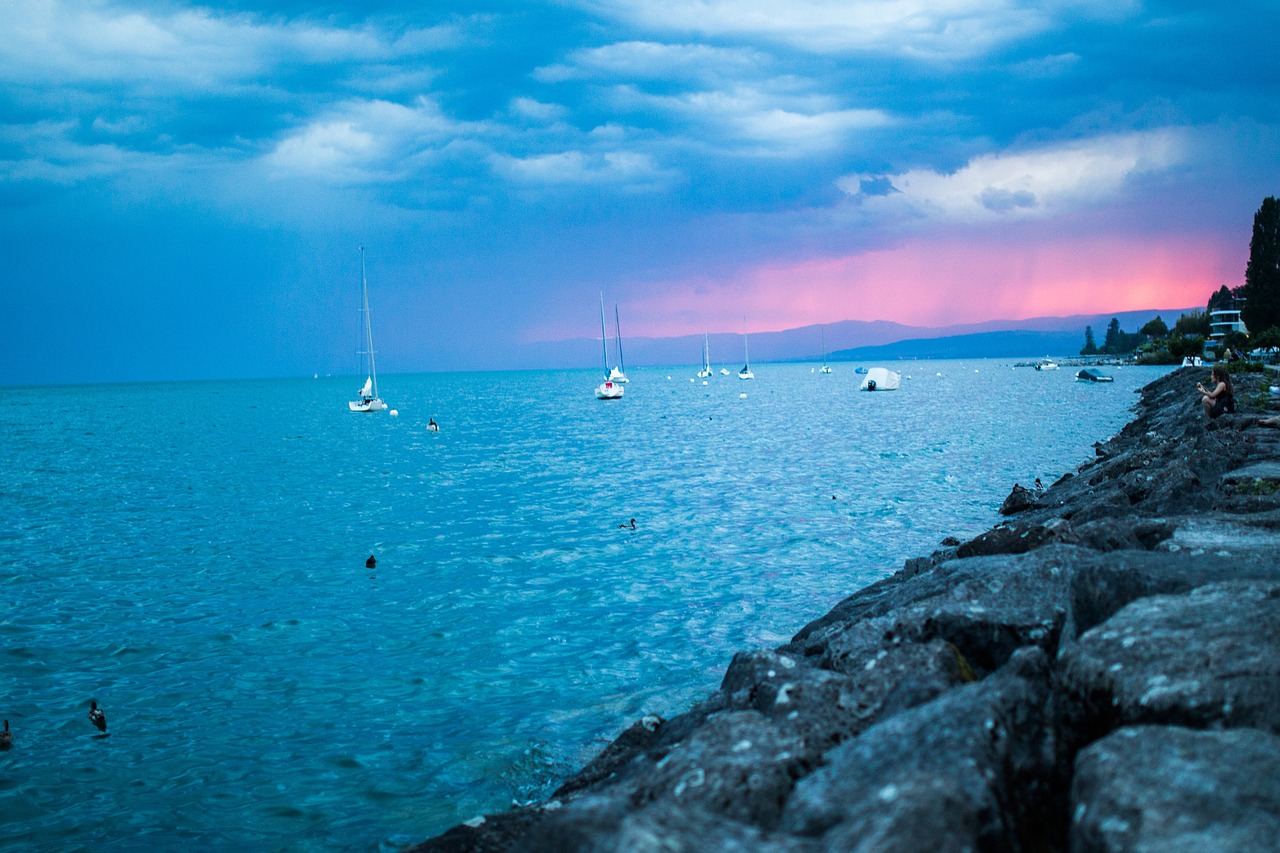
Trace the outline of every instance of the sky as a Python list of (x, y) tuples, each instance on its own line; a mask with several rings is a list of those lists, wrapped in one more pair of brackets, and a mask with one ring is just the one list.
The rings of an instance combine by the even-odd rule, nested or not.
[(1267, 195), (1280, 195), (1280, 5), (1271, 0), (1213, 4), (1175, 0), (636, 0), (187, 3), (180, 0), (5, 0), (0, 5), (0, 301), (0, 385), (355, 374), (363, 245), (380, 372), (517, 367), (522, 344), (598, 336), (600, 295), (619, 311), (626, 336), (783, 329), (842, 320), (887, 320), (919, 327), (1203, 304), (1218, 287), (1242, 284), (1253, 215)]

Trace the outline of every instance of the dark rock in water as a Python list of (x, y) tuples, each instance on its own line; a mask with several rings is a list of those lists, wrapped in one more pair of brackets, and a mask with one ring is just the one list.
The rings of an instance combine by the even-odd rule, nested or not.
[(1239, 414), (1207, 423), (1193, 388), (1202, 371), (1175, 371), (1145, 388), (1133, 420), (1079, 467), (1041, 492), (1016, 487), (1001, 510), (1009, 518), (982, 535), (906, 561), (900, 570), (848, 596), (777, 649), (738, 652), (717, 691), (668, 720), (652, 715), (631, 726), (544, 802), (470, 821), (412, 849), (422, 851), (996, 851), (1049, 853), (1146, 850), (1273, 850), (1280, 833), (1280, 451), (1280, 431), (1258, 426), (1261, 377), (1235, 378)]
[(1142, 726), (1123, 728), (1083, 750), (1076, 759), (1071, 798), (1071, 850), (1075, 853), (1108, 853), (1139, 850), (1220, 853), (1274, 850), (1280, 835), (1280, 737), (1254, 729), (1199, 731), (1180, 727)]

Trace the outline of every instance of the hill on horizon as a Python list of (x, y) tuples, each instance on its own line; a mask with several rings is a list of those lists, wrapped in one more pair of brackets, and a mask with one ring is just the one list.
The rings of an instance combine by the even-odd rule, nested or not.
[[(822, 341), (825, 334), (828, 359), (837, 361), (864, 358), (963, 358), (988, 357), (1029, 358), (1073, 356), (1083, 347), (1085, 329), (1090, 326), (1099, 345), (1113, 316), (1125, 332), (1134, 332), (1158, 315), (1171, 327), (1181, 314), (1201, 308), (1175, 308), (997, 321), (940, 327), (917, 327), (886, 321), (841, 321), (774, 332), (749, 333), (748, 343), (752, 362), (819, 361), (822, 356)], [(623, 337), (624, 352), (628, 366), (701, 366), (703, 335), (687, 335), (667, 338)], [(532, 343), (518, 346), (517, 361), (530, 369), (585, 368), (600, 366), (600, 342), (597, 337)], [(708, 336), (713, 365), (741, 364), (744, 358), (743, 335), (732, 333), (714, 333)], [(507, 364), (484, 365), (479, 369), (500, 369)]]

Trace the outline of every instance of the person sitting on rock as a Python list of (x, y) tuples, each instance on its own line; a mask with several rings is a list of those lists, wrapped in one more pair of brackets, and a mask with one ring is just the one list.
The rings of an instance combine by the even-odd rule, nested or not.
[(1228, 371), (1224, 367), (1216, 365), (1211, 370), (1211, 381), (1217, 384), (1210, 392), (1202, 383), (1197, 383), (1197, 390), (1203, 395), (1201, 402), (1207, 417), (1214, 419), (1225, 413), (1235, 413), (1234, 392)]

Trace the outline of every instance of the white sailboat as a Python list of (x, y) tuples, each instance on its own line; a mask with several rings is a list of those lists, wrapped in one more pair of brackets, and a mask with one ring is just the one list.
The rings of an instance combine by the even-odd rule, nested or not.
[(349, 410), (353, 412), (374, 412), (381, 411), (387, 407), (380, 397), (378, 392), (367, 288), (367, 279), (365, 271), (364, 247), (360, 247), (361, 259), (362, 298), (361, 306), (362, 324), (362, 337), (360, 354), (362, 373), (367, 363), (366, 381), (359, 391), (357, 400), (348, 401)]
[(754, 380), (755, 376), (750, 368), (746, 326), (745, 319), (744, 320), (744, 367), (739, 372), (737, 377), (741, 380)]
[(622, 399), (624, 391), (624, 387), (621, 383), (613, 381), (611, 377), (611, 372), (608, 361), (607, 342), (607, 330), (605, 325), (603, 295), (601, 294), (600, 311), (602, 332), (602, 348), (605, 379), (595, 390), (596, 399), (605, 400)]
[(702, 369), (697, 373), (697, 377), (705, 379), (713, 375), (711, 367), (709, 363), (709, 336), (704, 332), (703, 364)]
[(618, 356), (618, 365), (612, 368), (609, 372), (609, 380), (614, 382), (626, 384), (629, 381), (625, 373), (625, 363), (622, 350), (620, 327), (620, 321), (618, 317), (618, 308), (615, 302), (615, 317), (616, 341)]
[(822, 338), (822, 362), (819, 373), (824, 374), (831, 374), (833, 369), (827, 364), (826, 357), (827, 353), (825, 343), (825, 326), (821, 326)]

